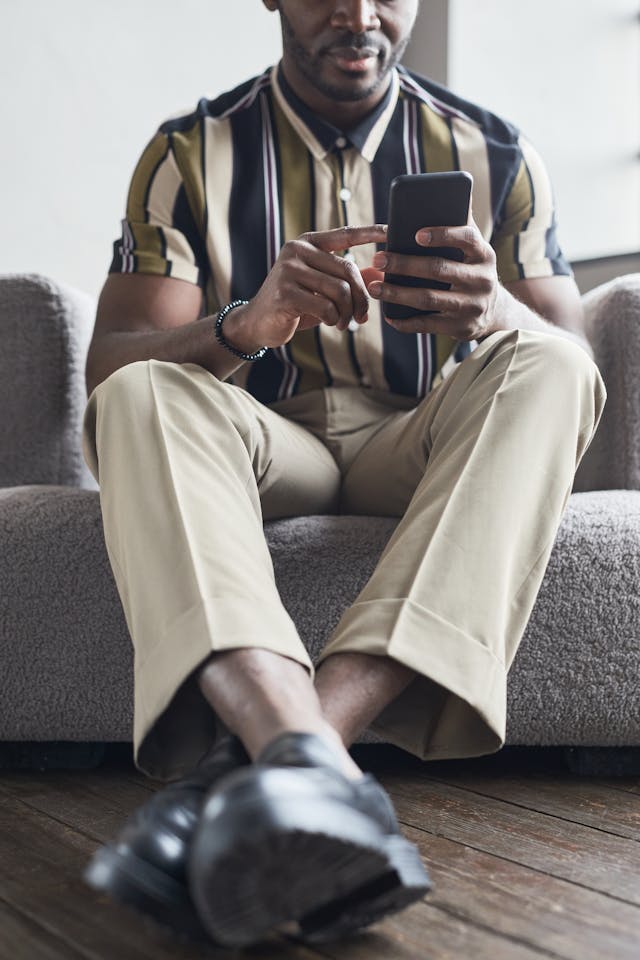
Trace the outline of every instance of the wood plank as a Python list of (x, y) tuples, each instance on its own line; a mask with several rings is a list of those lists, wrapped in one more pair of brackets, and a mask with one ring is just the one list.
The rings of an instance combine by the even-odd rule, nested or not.
[(451, 776), (421, 777), (451, 784), (468, 791), (501, 800), (543, 813), (571, 821), (628, 839), (640, 841), (640, 798), (631, 793), (614, 790), (598, 781), (568, 775), (553, 778), (536, 775), (528, 777), (510, 776), (472, 776), (460, 774)]
[(549, 874), (613, 896), (640, 906), (640, 851), (636, 843), (504, 802), (432, 780), (411, 780), (389, 775), (382, 778), (394, 797), (398, 814), (404, 823), (536, 869)]
[[(230, 959), (243, 956), (239, 952), (218, 949), (212, 945), (201, 945), (182, 942), (155, 924), (98, 895), (82, 883), (81, 873), (96, 844), (69, 828), (31, 809), (15, 798), (3, 794), (0, 798), (0, 887), (4, 901), (12, 908), (32, 922), (46, 927), (50, 935), (70, 940), (81, 955), (89, 960), (170, 960), (201, 960), (205, 957)], [(260, 949), (265, 960), (301, 960), (299, 948), (280, 939)], [(314, 953), (306, 950), (304, 960), (312, 960)]]
[(23, 957), (32, 960), (83, 960), (83, 955), (75, 950), (70, 944), (50, 935), (47, 931), (0, 900), (0, 957), (12, 960)]
[(404, 834), (417, 845), (435, 884), (427, 902), (448, 911), (459, 918), (491, 929), (568, 960), (600, 960), (611, 957), (617, 960), (638, 960), (640, 940), (640, 908), (543, 873), (442, 837), (429, 834), (415, 828), (405, 827)]
[(553, 955), (520, 942), (516, 939), (504, 938), (487, 929), (482, 929), (427, 903), (420, 903), (386, 920), (372, 931), (339, 943), (318, 945), (316, 949), (331, 960), (454, 960), (467, 957), (476, 960), (545, 960)]
[[(7, 792), (0, 801), (0, 875), (5, 887), (8, 880), (13, 903), (34, 918), (47, 917), (57, 930), (69, 931), (85, 956), (91, 958), (118, 956), (133, 960), (154, 956), (157, 960), (170, 955), (187, 959), (199, 955), (182, 946), (177, 952), (173, 938), (163, 936), (155, 925), (141, 923), (138, 917), (85, 889), (78, 876), (95, 845), (81, 834), (35, 810)], [(473, 956), (489, 960), (538, 960), (541, 953), (518, 946), (514, 954), (511, 942), (490, 931), (479, 929), (435, 908), (427, 907), (435, 915), (430, 921), (434, 958), (450, 956), (451, 943), (463, 942), (473, 947)], [(381, 942), (385, 948), (376, 956), (389, 958), (424, 958), (423, 917), (413, 921), (405, 912), (402, 917), (387, 921), (391, 926)], [(89, 814), (82, 810), (82, 777), (77, 778), (74, 799), (65, 812), (61, 805), (65, 796), (59, 785), (68, 778), (56, 776), (57, 786), (48, 799), (42, 783), (29, 785), (19, 779), (11, 782), (12, 789), (24, 790), (30, 804), (37, 803), (52, 810), (58, 815), (80, 820), (85, 829)], [(290, 957), (294, 960), (315, 960), (317, 952), (293, 943), (286, 947), (260, 947), (260, 956)], [(122, 811), (109, 809), (108, 784), (105, 780), (107, 792), (97, 813), (101, 825), (106, 813), (119, 820)], [(30, 848), (28, 862), (15, 871), (8, 868), (23, 852), (28, 841)], [(33, 871), (52, 879), (49, 884), (32, 884)], [(334, 946), (341, 958), (344, 944)], [(93, 794), (89, 791), (84, 800), (93, 803)], [(10, 829), (18, 820), (19, 830)], [(367, 952), (368, 960), (372, 960), (376, 955)], [(11, 876), (3, 876), (6, 868)], [(386, 931), (384, 923), (378, 929)]]
[(151, 794), (139, 786), (119, 777), (116, 773), (112, 772), (107, 775), (65, 774), (16, 774), (0, 778), (0, 795), (16, 797), (34, 810), (39, 811), (101, 843), (111, 841), (131, 812), (150, 799)]
[(599, 777), (599, 782), (611, 789), (640, 795), (640, 778), (622, 778), (600, 779)]

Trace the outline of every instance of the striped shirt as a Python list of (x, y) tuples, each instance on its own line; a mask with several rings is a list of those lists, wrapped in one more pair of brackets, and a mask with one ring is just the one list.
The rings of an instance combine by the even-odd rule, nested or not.
[[(110, 272), (139, 273), (175, 277), (203, 288), (203, 315), (212, 314), (232, 299), (252, 299), (271, 269), (283, 244), (307, 231), (386, 222), (390, 182), (399, 174), (466, 170), (474, 176), (473, 211), (475, 222), (495, 250), (501, 282), (571, 273), (558, 245), (554, 202), (549, 179), (539, 155), (513, 125), (449, 92), (446, 88), (401, 68), (395, 69), (387, 96), (373, 113), (351, 132), (342, 133), (312, 114), (287, 85), (277, 66), (214, 100), (201, 99), (195, 111), (164, 123), (145, 149), (132, 178), (121, 239), (116, 241)], [(368, 323), (351, 332), (324, 325), (296, 333), (287, 345), (269, 350), (263, 359), (237, 370), (232, 380), (266, 403), (325, 386), (357, 385), (420, 399), (470, 347), (444, 335), (400, 333), (383, 321), (379, 302), (371, 302)], [(358, 267), (369, 266), (375, 249), (372, 244), (351, 251)]]

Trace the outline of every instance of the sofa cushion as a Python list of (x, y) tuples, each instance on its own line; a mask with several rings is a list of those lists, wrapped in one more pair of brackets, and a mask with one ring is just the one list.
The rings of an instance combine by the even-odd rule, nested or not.
[(69, 484), (95, 488), (95, 484), (83, 460), (81, 450), (81, 426), (86, 397), (84, 366), (95, 314), (95, 303), (89, 296), (38, 275), (0, 275), (0, 377), (0, 487), (41, 483)]
[[(104, 546), (98, 493), (63, 487), (29, 486), (0, 490), (0, 674), (3, 678), (3, 696), (0, 707), (0, 740), (125, 741), (132, 737), (132, 660), (130, 643)], [(605, 491), (571, 496), (533, 614), (509, 676), (507, 742), (513, 744), (640, 745), (640, 649), (637, 642), (640, 631), (640, 491)], [(341, 516), (316, 516), (272, 522), (265, 527), (281, 595), (313, 657), (317, 655), (340, 615), (365, 582), (396, 523), (390, 519)]]

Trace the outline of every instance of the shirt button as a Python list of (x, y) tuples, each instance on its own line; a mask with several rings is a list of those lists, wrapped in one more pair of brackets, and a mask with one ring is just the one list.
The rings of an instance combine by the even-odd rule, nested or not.
[(348, 330), (353, 333), (357, 331), (358, 330), (360, 325), (357, 322), (353, 317), (349, 322), (348, 326)]
[(343, 149), (347, 145), (347, 141), (345, 137), (340, 136), (336, 139), (335, 144), (339, 149)]
[(346, 187), (342, 187), (339, 192), (339, 196), (341, 200), (346, 202), (350, 200), (352, 195), (350, 190)]

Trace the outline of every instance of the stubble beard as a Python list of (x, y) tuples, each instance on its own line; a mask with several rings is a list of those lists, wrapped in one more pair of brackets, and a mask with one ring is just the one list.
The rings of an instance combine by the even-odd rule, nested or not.
[[(284, 46), (294, 61), (298, 70), (311, 85), (323, 95), (337, 102), (358, 102), (366, 99), (373, 95), (386, 79), (391, 71), (400, 61), (409, 41), (409, 36), (394, 50), (390, 58), (369, 87), (360, 89), (354, 88), (350, 89), (342, 88), (324, 80), (322, 76), (323, 54), (311, 56), (298, 40), (285, 14), (280, 10)], [(367, 45), (354, 37), (354, 46)]]

